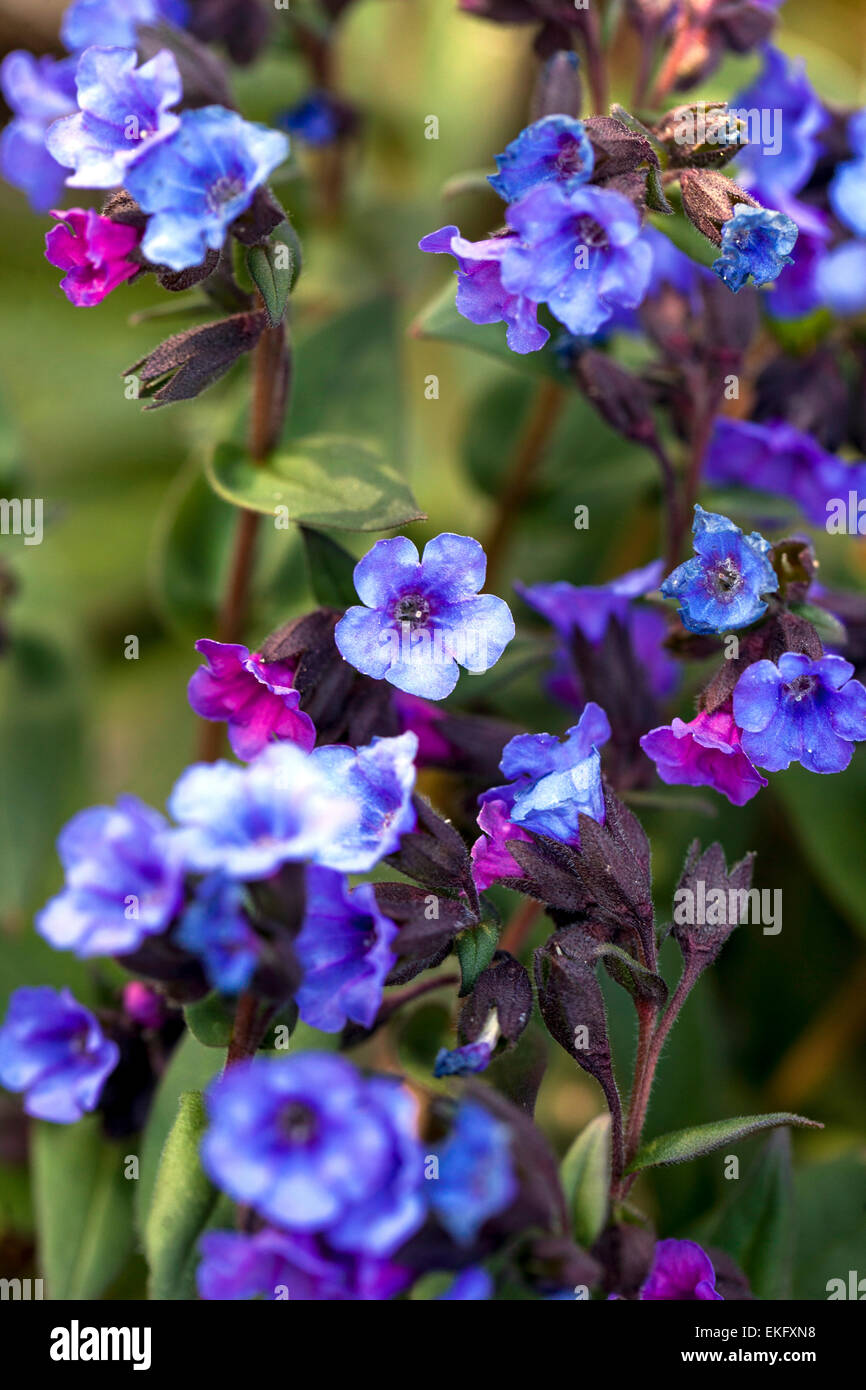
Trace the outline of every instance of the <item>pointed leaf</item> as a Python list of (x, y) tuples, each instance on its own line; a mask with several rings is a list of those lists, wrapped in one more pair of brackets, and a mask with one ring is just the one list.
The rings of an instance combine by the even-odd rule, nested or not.
[(759, 1116), (741, 1116), (680, 1130), (652, 1139), (641, 1148), (627, 1169), (628, 1172), (637, 1172), (651, 1167), (686, 1162), (726, 1145), (736, 1143), (754, 1133), (787, 1125), (794, 1127), (823, 1128), (822, 1124), (797, 1115), (781, 1111)]
[(610, 1116), (603, 1113), (590, 1122), (572, 1144), (561, 1164), (560, 1175), (563, 1191), (572, 1216), (574, 1237), (578, 1244), (590, 1248), (601, 1233), (607, 1217), (610, 1180)]
[(649, 970), (623, 949), (611, 943), (601, 943), (597, 952), (611, 978), (630, 993), (636, 1001), (650, 1002), (660, 1006), (665, 1003), (668, 995), (668, 987), (660, 975)]
[(747, 1276), (753, 1292), (761, 1299), (790, 1299), (791, 1268), (794, 1244), (794, 1219), (790, 1133), (780, 1129), (770, 1137), (743, 1178), (729, 1183), (730, 1193), (727, 1201), (716, 1215), (700, 1228), (701, 1243), (717, 1245), (729, 1253)]
[(136, 1183), (124, 1176), (124, 1156), (134, 1141), (120, 1144), (105, 1139), (99, 1118), (91, 1115), (71, 1126), (39, 1122), (33, 1126), (33, 1173), (40, 1268), (45, 1277), (47, 1293), (52, 1300), (98, 1299), (122, 1268), (133, 1244), (132, 1200)]
[(461, 984), (459, 995), (464, 996), (470, 993), (482, 972), (491, 964), (498, 943), (499, 931), (498, 924), (488, 921), (483, 921), (477, 925), (465, 930), (456, 937), (454, 947), (461, 969)]
[(199, 1145), (207, 1123), (201, 1094), (197, 1091), (182, 1093), (177, 1117), (164, 1146), (144, 1235), (144, 1246), (150, 1272), (149, 1296), (156, 1300), (186, 1300), (195, 1298), (195, 1272), (198, 1261), (198, 1239), (205, 1228), (214, 1222), (221, 1195), (205, 1175), (199, 1159)]
[(247, 269), (262, 297), (271, 327), (277, 326), (283, 318), (293, 278), (293, 256), (290, 248), (284, 241), (275, 244), (269, 242), (251, 247), (247, 254)]
[(379, 531), (393, 529), (424, 518), (407, 484), (374, 444), (343, 435), (317, 435), (298, 440), (273, 455), (264, 465), (253, 464), (242, 447), (231, 443), (218, 445), (207, 466), (208, 479), (216, 492), (235, 505), (277, 517), (277, 507), (285, 508), (292, 523), (355, 531)]

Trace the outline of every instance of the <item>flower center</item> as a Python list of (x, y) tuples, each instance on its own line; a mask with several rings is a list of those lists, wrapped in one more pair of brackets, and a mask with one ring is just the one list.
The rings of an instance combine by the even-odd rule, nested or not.
[(430, 616), (430, 604), (425, 596), (418, 594), (408, 594), (401, 597), (395, 606), (394, 613), (395, 620), (399, 623), (408, 622), (412, 630), (422, 627), (426, 624)]
[(569, 137), (562, 142), (555, 161), (555, 167), (560, 176), (567, 177), (581, 170), (585, 166), (580, 145), (577, 141)]
[(724, 600), (732, 598), (743, 586), (743, 577), (732, 559), (726, 558), (721, 564), (712, 569), (709, 573), (709, 583), (718, 598)]
[(300, 1102), (291, 1102), (282, 1109), (279, 1118), (279, 1127), (283, 1135), (293, 1143), (299, 1145), (306, 1145), (311, 1141), (316, 1132), (316, 1117), (310, 1107)]
[(796, 678), (784, 687), (786, 695), (794, 701), (799, 702), (809, 697), (814, 691), (818, 683), (817, 677), (811, 675), (803, 675)]
[(574, 229), (576, 239), (578, 243), (591, 249), (603, 249), (609, 245), (607, 233), (604, 227), (593, 218), (587, 215), (583, 215), (577, 219)]
[(222, 175), (213, 182), (207, 190), (206, 201), (209, 209), (214, 212), (219, 211), (222, 207), (231, 202), (243, 191), (243, 182), (240, 178)]

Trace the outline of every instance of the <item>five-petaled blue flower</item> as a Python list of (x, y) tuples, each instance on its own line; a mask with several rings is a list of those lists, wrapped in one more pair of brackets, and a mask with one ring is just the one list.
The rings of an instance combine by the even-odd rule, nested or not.
[(439, 1154), (438, 1177), (429, 1183), (429, 1202), (439, 1221), (456, 1241), (462, 1244), (470, 1243), (487, 1220), (507, 1208), (517, 1195), (518, 1187), (511, 1152), (511, 1135), (508, 1126), (493, 1115), (479, 1102), (467, 1100), (459, 1106), (451, 1135)]
[(259, 957), (259, 941), (244, 911), (244, 891), (241, 883), (217, 873), (205, 877), (197, 888), (195, 897), (182, 916), (176, 936), (178, 943), (201, 958), (209, 982), (216, 989), (226, 994), (236, 994), (247, 987), (255, 971)]
[(776, 279), (785, 266), (792, 263), (791, 252), (797, 240), (798, 225), (784, 213), (739, 203), (734, 205), (733, 215), (722, 227), (721, 255), (713, 264), (712, 269), (732, 291), (737, 292), (744, 286), (751, 274), (756, 286), (762, 286)]
[(512, 240), (506, 236), (489, 238), (478, 242), (472, 242), (462, 237), (456, 225), (447, 225), (424, 237), (418, 245), (425, 252), (452, 255), (457, 263), (457, 284), (456, 309), (461, 316), (478, 325), (506, 322), (506, 340), (510, 349), (520, 355), (539, 350), (549, 338), (549, 331), (537, 321), (538, 305), (528, 296), (506, 290), (501, 279), (501, 262)]
[(283, 133), (244, 120), (239, 114), (217, 105), (183, 112), (179, 129), (171, 139), (159, 142), (143, 153), (126, 175), (126, 188), (146, 212), (151, 214), (141, 248), (148, 260), (178, 271), (201, 264), (209, 249), (220, 249), (229, 225), (250, 206), (255, 191), (288, 156), (288, 139)]
[(634, 308), (642, 301), (651, 279), (652, 249), (641, 236), (640, 216), (631, 202), (618, 192), (587, 185), (568, 190), (553, 182), (536, 186), (507, 209), (507, 221), (518, 236), (509, 240), (501, 265), (502, 282), (507, 291), (528, 296), (532, 301), (546, 301), (552, 313), (573, 335), (594, 335), (618, 308)]
[(301, 1018), (308, 1025), (324, 1032), (339, 1032), (349, 1019), (367, 1028), (373, 1024), (381, 1003), (385, 980), (397, 957), (389, 947), (399, 929), (378, 907), (372, 884), (361, 884), (350, 893), (344, 875), (320, 866), (309, 866), (306, 876), (306, 906), (303, 926), (294, 944), (304, 977), (295, 997)]
[(765, 659), (748, 666), (735, 687), (733, 702), (734, 718), (741, 731), (742, 750), (753, 763), (769, 772), (787, 769), (792, 762), (799, 762), (809, 771), (828, 774), (843, 771), (852, 759), (854, 742), (866, 739), (866, 686), (853, 678), (854, 667), (840, 656), (827, 656), (815, 661), (802, 654), (787, 652), (780, 657), (777, 665)]
[(202, 1163), (213, 1181), (237, 1200), (252, 1206), (261, 1215), (290, 1232), (325, 1233), (332, 1248), (380, 1257), (392, 1254), (418, 1227), (424, 1218), (423, 1158), (417, 1136), (417, 1104), (409, 1091), (394, 1078), (363, 1078), (351, 1063), (334, 1055), (308, 1052), (277, 1060), (256, 1059), (237, 1064), (209, 1087), (206, 1100), (210, 1123), (201, 1147)]
[(695, 556), (675, 569), (660, 587), (665, 598), (675, 598), (680, 602), (679, 615), (687, 630), (700, 634), (718, 633), (748, 626), (763, 615), (768, 607), (762, 596), (778, 590), (778, 578), (768, 558), (770, 544), (756, 531), (747, 536), (726, 517), (706, 511), (696, 504), (693, 528)]
[(29, 1116), (64, 1124), (74, 1123), (97, 1106), (105, 1081), (120, 1059), (118, 1044), (105, 1037), (95, 1017), (74, 999), (68, 988), (59, 991), (46, 987), (20, 988), (13, 992), (5, 1021), (0, 1031), (0, 1083), (8, 1090), (25, 1093), (24, 1107)]
[(45, 147), (46, 132), (53, 121), (76, 110), (75, 59), (37, 58), (22, 49), (7, 54), (0, 66), (0, 90), (14, 117), (0, 134), (0, 169), (4, 178), (27, 195), (34, 210), (41, 212), (48, 210), (58, 201), (64, 182), (64, 172)]
[(97, 806), (78, 813), (61, 831), (57, 847), (65, 872), (65, 888), (37, 914), (36, 929), (55, 949), (72, 950), (80, 957), (127, 954), (135, 951), (148, 937), (165, 932), (182, 904), (182, 870), (177, 856), (170, 844), (166, 819), (133, 796), (121, 796), (115, 807)]
[(568, 192), (586, 182), (593, 172), (594, 153), (582, 121), (566, 115), (553, 114), (543, 117), (523, 130), (496, 159), (499, 174), (489, 177), (489, 181), (496, 192), (507, 202), (515, 201), (531, 188), (543, 182), (555, 182)]
[(175, 56), (165, 49), (138, 68), (135, 49), (91, 47), (81, 55), (76, 74), (79, 112), (54, 122), (46, 135), (46, 147), (56, 162), (75, 170), (66, 180), (68, 187), (110, 188), (124, 183), (128, 168), (157, 142), (166, 138), (179, 129), (180, 116), (168, 110), (182, 99), (182, 84)]
[(188, 19), (188, 8), (186, 0), (72, 0), (63, 17), (61, 35), (65, 47), (72, 52), (78, 52), (93, 45), (132, 47), (135, 43), (138, 26), (154, 26), (166, 22), (182, 28)]
[(318, 769), (294, 744), (271, 744), (255, 761), (242, 767), (224, 761), (190, 766), (179, 778), (169, 800), (169, 811), (179, 826), (170, 839), (189, 870), (202, 873), (220, 872), (234, 879), (257, 881), (271, 876), (283, 864), (313, 857), (358, 816), (357, 808), (345, 788), (333, 793)]
[(351, 606), (335, 628), (335, 640), (342, 656), (365, 675), (388, 681), (401, 690), (433, 700), (444, 699), (458, 683), (458, 663), (474, 674), (486, 671), (497, 662), (516, 631), (507, 603), (491, 594), (478, 595), (486, 573), (486, 557), (480, 543), (470, 538), (445, 532), (427, 543), (420, 562), (416, 546), (405, 537), (379, 540), (354, 569), (354, 584), (364, 606)]

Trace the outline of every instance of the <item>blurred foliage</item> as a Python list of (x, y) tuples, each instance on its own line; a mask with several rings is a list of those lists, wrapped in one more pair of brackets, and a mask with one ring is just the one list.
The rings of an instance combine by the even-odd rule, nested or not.
[[(18, 192), (0, 184), (2, 325), (0, 487), (45, 499), (45, 539), (39, 547), (0, 537), (0, 553), (19, 589), (3, 606), (9, 645), (0, 667), (0, 1000), (21, 983), (66, 983), (86, 1002), (97, 998), (106, 974), (49, 950), (32, 932), (32, 914), (61, 880), (52, 843), (73, 810), (128, 789), (159, 806), (193, 753), (195, 721), (184, 697), (196, 635), (209, 635), (227, 560), (233, 510), (202, 483), (201, 461), (210, 440), (231, 435), (244, 396), (242, 367), (196, 403), (145, 414), (124, 395), (123, 368), (163, 336), (159, 321), (128, 322), (165, 300), (151, 279), (120, 290), (97, 309), (74, 310), (41, 253), (46, 221), (31, 215)], [(377, 437), (429, 520), (407, 528), (416, 542), (447, 528), (485, 537), (532, 395), (533, 382), (505, 356), (503, 326), (472, 330), (449, 309), (453, 282), (441, 259), (416, 252), (419, 236), (456, 220), (468, 237), (487, 233), (501, 213), (494, 195), (467, 191), (443, 203), (441, 186), (462, 170), (484, 168), (523, 124), (532, 66), (529, 31), (485, 26), (458, 14), (452, 0), (364, 0), (347, 15), (338, 61), (343, 91), (363, 109), (363, 136), (351, 150), (343, 218), (329, 219), (310, 191), (316, 156), (301, 150), (291, 180), (277, 188), (304, 241), (304, 269), (294, 303), (297, 367), (289, 439), (325, 431)], [(763, 1293), (784, 1287), (784, 1276), (754, 1260), (756, 1233), (769, 1245), (781, 1202), (795, 1205), (792, 1296), (822, 1298), (826, 1281), (862, 1264), (866, 1227), (866, 987), (853, 1000), (844, 993), (850, 978), (863, 978), (866, 884), (862, 839), (866, 766), (861, 750), (848, 774), (830, 779), (789, 772), (746, 808), (639, 810), (653, 845), (659, 914), (664, 919), (689, 840), (720, 838), (730, 859), (758, 850), (757, 885), (783, 888), (784, 930), (776, 937), (745, 926), (694, 993), (667, 1046), (647, 1121), (649, 1137), (722, 1116), (790, 1106), (824, 1121), (824, 1131), (794, 1134), (795, 1177), (788, 1177), (784, 1147), (754, 1139), (731, 1147), (747, 1168), (743, 1213), (721, 1216), (711, 1238), (745, 1260)], [(582, 400), (572, 395), (555, 429), (537, 484), (515, 524), (497, 591), (509, 597), (511, 579), (599, 583), (655, 556), (658, 484), (652, 460), (611, 433)], [(54, 1290), (85, 1297), (120, 1271), (102, 1266), (104, 1221), (128, 1233), (115, 1251), (132, 1247), (131, 1218), (122, 1192), (92, 1213), (87, 1176), (105, 1156), (65, 1151), (95, 1142), (87, 1126), (63, 1137), (32, 1136), (38, 1175), (59, 1162), (84, 1186), (43, 1221), (43, 1260)], [(841, 103), (865, 99), (861, 4), (788, 2), (779, 39), (787, 51), (804, 55), (818, 89)], [(480, 704), (528, 728), (560, 730), (571, 720), (539, 687), (548, 638), (515, 598), (519, 638), (495, 672), (461, 681), (458, 702)], [(723, 1154), (643, 1175), (634, 1193), (667, 1235), (693, 1232), (725, 1190)], [(256, 575), (250, 645), (311, 602), (301, 536), (293, 530), (269, 534)], [(181, 1093), (202, 1086), (219, 1067), (220, 1055), (188, 1037), (167, 1070), (143, 1141), (136, 1207), (141, 1221)], [(562, 1153), (601, 1106), (597, 1090), (552, 1044), (538, 1115)], [(375, 1039), (362, 1056), (426, 1080), (437, 1048), (454, 1034), (445, 993), (408, 1011), (390, 1058)], [(270, 121), (304, 92), (308, 81), (296, 55), (275, 52), (235, 81), (239, 104), (249, 118)], [(27, 1252), (32, 1207), (19, 1163), (0, 1161), (0, 1249)], [(823, 580), (832, 588), (864, 584), (866, 546), (818, 537)], [(631, 1004), (606, 985), (619, 1075), (626, 1077), (635, 1040)], [(728, 60), (704, 96), (730, 95), (750, 79), (756, 63)], [(421, 339), (409, 328), (439, 292), (436, 322), (450, 341)], [(0, 4), (5, 43), (34, 43), (33, 30), (10, 31), (16, 5)], [(633, 52), (625, 48), (612, 96), (626, 100)], [(133, 1263), (114, 1295), (141, 1292), (142, 1269)], [(590, 508), (589, 530), (573, 529), (578, 504)], [(340, 535), (340, 542), (359, 554), (370, 538)], [(425, 117), (439, 116), (439, 139), (425, 139)], [(124, 656), (129, 635), (139, 639), (137, 660)], [(474, 353), (459, 345), (470, 337), (491, 350)], [(691, 692), (685, 689), (676, 710), (688, 718)], [(662, 963), (671, 978), (676, 952), (666, 947)], [(325, 374), (332, 384), (327, 398), (312, 388)], [(800, 1048), (810, 1065), (784, 1068)], [(552, 352), (531, 365), (557, 371)], [(435, 400), (424, 390), (431, 375), (439, 380)]]

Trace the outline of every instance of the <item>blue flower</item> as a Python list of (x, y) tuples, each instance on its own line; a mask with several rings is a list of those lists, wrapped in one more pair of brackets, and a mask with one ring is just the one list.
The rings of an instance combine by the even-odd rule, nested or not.
[(171, 838), (187, 868), (200, 873), (220, 872), (238, 880), (259, 880), (271, 876), (282, 864), (311, 858), (347, 826), (355, 822), (358, 812), (345, 791), (332, 793), (320, 771), (295, 745), (282, 743), (269, 746), (255, 761), (242, 767), (224, 761), (193, 765), (182, 774), (169, 798), (169, 811), (180, 827)]
[(201, 264), (209, 249), (220, 249), (229, 225), (250, 206), (255, 191), (288, 155), (288, 140), (284, 134), (244, 120), (239, 114), (217, 105), (183, 112), (177, 134), (145, 151), (126, 175), (126, 188), (150, 217), (142, 246), (143, 253), (151, 262), (179, 270)]
[(491, 238), (473, 243), (462, 237), (457, 226), (448, 225), (424, 237), (418, 245), (422, 251), (440, 254), (452, 254), (457, 263), (457, 286), (456, 307), (459, 314), (477, 325), (506, 322), (506, 342), (512, 351), (522, 355), (539, 350), (549, 338), (549, 331), (537, 322), (537, 303), (523, 294), (512, 293), (504, 288), (501, 275), (501, 263), (513, 239), (506, 236)]
[(454, 688), (458, 679), (458, 663), (474, 674), (486, 671), (497, 662), (514, 635), (514, 623), (506, 602), (492, 595), (478, 595), (486, 573), (486, 557), (480, 543), (470, 538), (445, 532), (427, 543), (421, 561), (414, 543), (404, 537), (378, 541), (353, 570), (356, 590), (365, 607), (351, 606), (335, 628), (335, 640), (342, 656), (365, 675), (388, 681), (401, 690), (433, 700), (444, 699)]
[(135, 45), (138, 26), (154, 26), (164, 22), (183, 27), (188, 17), (188, 7), (185, 0), (73, 0), (64, 13), (61, 29), (61, 38), (66, 48), (73, 53), (94, 45), (131, 47)]
[(182, 916), (176, 936), (178, 943), (201, 958), (210, 985), (226, 994), (235, 994), (246, 988), (252, 977), (259, 959), (259, 941), (244, 911), (244, 891), (240, 884), (215, 872), (202, 880), (197, 889), (195, 897)]
[(814, 662), (805, 655), (788, 652), (780, 657), (777, 665), (764, 659), (749, 666), (738, 681), (733, 698), (734, 720), (741, 730), (742, 749), (753, 763), (768, 771), (781, 771), (798, 761), (809, 771), (829, 774), (845, 770), (853, 754), (852, 742), (866, 740), (866, 686), (852, 679), (854, 667), (839, 656), (828, 656)]
[(563, 741), (550, 734), (518, 735), (505, 746), (500, 764), (501, 772), (513, 784), (506, 789), (512, 802), (509, 814), (510, 821), (527, 830), (568, 843), (579, 843), (579, 816), (583, 813), (601, 825), (605, 815), (599, 748), (610, 736), (610, 726), (604, 711), (591, 701), (586, 706), (577, 725), (567, 730)]
[(821, 152), (820, 132), (828, 125), (829, 117), (806, 75), (804, 59), (792, 60), (771, 44), (763, 45), (764, 67), (752, 86), (739, 94), (731, 103), (731, 108), (741, 112), (754, 112), (772, 117), (771, 129), (749, 130), (749, 140), (737, 160), (737, 181), (752, 192), (759, 201), (787, 211), (800, 223), (800, 212), (809, 220), (811, 210), (793, 197), (810, 179)]
[(679, 615), (687, 629), (698, 634), (718, 633), (748, 626), (766, 613), (767, 605), (762, 596), (778, 590), (778, 579), (768, 557), (771, 546), (757, 531), (747, 536), (726, 517), (706, 511), (697, 504), (693, 527), (695, 556), (675, 569), (660, 587), (665, 598), (675, 598), (680, 602)]
[(418, 1141), (416, 1102), (405, 1086), (391, 1078), (364, 1079), (348, 1061), (330, 1054), (300, 1053), (282, 1060), (255, 1059), (234, 1066), (210, 1086), (206, 1097), (210, 1123), (201, 1147), (202, 1162), (211, 1179), (236, 1200), (250, 1205), (262, 1216), (291, 1232), (324, 1233), (333, 1249), (383, 1257), (392, 1254), (423, 1222), (422, 1157)]
[(493, 1298), (493, 1279), (487, 1270), (478, 1265), (464, 1270), (456, 1276), (445, 1292), (439, 1295), (439, 1301), (483, 1301)]
[(479, 1040), (453, 1049), (440, 1048), (434, 1061), (434, 1076), (438, 1078), (455, 1075), (464, 1076), (484, 1071), (490, 1063), (493, 1051), (493, 1045), (490, 1041)]
[(118, 1044), (106, 1038), (94, 1016), (74, 999), (68, 988), (58, 992), (50, 987), (22, 988), (13, 991), (5, 1021), (0, 1031), (0, 1083), (8, 1090), (25, 1093), (24, 1108), (29, 1115), (61, 1124), (74, 1123), (97, 1106), (105, 1081), (120, 1059)]
[(848, 136), (850, 145), (855, 157), (839, 165), (828, 190), (831, 205), (840, 221), (861, 237), (866, 237), (866, 109), (852, 115), (848, 125)]
[(317, 863), (344, 872), (366, 873), (383, 857), (397, 849), (402, 835), (415, 827), (416, 817), (412, 796), (416, 775), (414, 761), (418, 746), (417, 736), (410, 731), (396, 737), (374, 738), (371, 744), (357, 749), (342, 745), (328, 745), (313, 750), (310, 761), (326, 793), (335, 799), (348, 798), (351, 814), (346, 821), (334, 827), (324, 844), (318, 848), (314, 856)]
[(350, 894), (344, 876), (331, 869), (311, 865), (306, 874), (306, 913), (301, 931), (293, 944), (303, 972), (303, 981), (295, 996), (302, 1020), (310, 1026), (325, 1032), (339, 1032), (349, 1019), (370, 1028), (381, 1004), (385, 979), (397, 958), (389, 946), (400, 929), (379, 910), (371, 884), (358, 885)]
[(438, 1156), (438, 1177), (430, 1180), (429, 1202), (439, 1221), (452, 1237), (461, 1244), (469, 1244), (487, 1220), (507, 1208), (517, 1195), (518, 1187), (511, 1156), (511, 1136), (508, 1126), (496, 1118), (480, 1103), (469, 1100), (462, 1103), (458, 1109), (452, 1134)]
[(333, 143), (344, 130), (347, 111), (326, 91), (312, 91), (300, 103), (286, 111), (280, 116), (278, 124), (292, 135), (315, 147), (321, 147)]
[(594, 153), (582, 121), (569, 116), (552, 114), (544, 117), (525, 128), (496, 160), (499, 174), (488, 177), (492, 187), (507, 202), (514, 201), (530, 189), (543, 182), (554, 182), (568, 192), (589, 180), (594, 166)]
[(293, 1234), (265, 1228), (253, 1234), (224, 1231), (207, 1232), (200, 1243), (202, 1258), (197, 1271), (198, 1291), (203, 1300), (287, 1299), (291, 1301), (384, 1301), (402, 1291), (412, 1279), (410, 1271), (388, 1261), (361, 1255), (336, 1252), (318, 1237)]
[(502, 283), (507, 290), (547, 304), (554, 315), (575, 335), (593, 335), (619, 308), (634, 308), (642, 301), (650, 280), (652, 257), (650, 246), (642, 239), (640, 217), (632, 204), (619, 193), (588, 185), (567, 191), (557, 184), (547, 183), (535, 187), (507, 210), (507, 221), (517, 236), (508, 241), (501, 265)]
[(55, 60), (49, 57), (36, 58), (26, 51), (18, 50), (8, 54), (0, 66), (0, 89), (14, 116), (0, 136), (0, 169), (4, 178), (27, 195), (34, 209), (40, 212), (50, 209), (61, 196), (65, 173), (45, 148), (46, 131), (54, 120), (76, 110), (75, 59)]
[(124, 183), (128, 168), (147, 150), (174, 133), (180, 126), (180, 117), (168, 111), (182, 99), (181, 77), (174, 56), (166, 49), (138, 68), (135, 49), (92, 47), (81, 55), (76, 74), (79, 112), (54, 122), (46, 137), (46, 146), (54, 160), (76, 171), (65, 180), (70, 187), (109, 188)]
[(148, 937), (165, 932), (182, 904), (182, 869), (169, 843), (165, 818), (133, 796), (121, 796), (115, 808), (100, 805), (80, 812), (61, 831), (57, 847), (65, 871), (66, 887), (37, 914), (36, 929), (55, 949), (69, 949), (84, 958), (100, 955), (122, 955), (135, 951)]
[(798, 225), (784, 213), (740, 203), (734, 205), (733, 215), (722, 227), (722, 254), (713, 264), (712, 269), (732, 291), (737, 292), (743, 287), (751, 274), (756, 286), (762, 286), (774, 280), (785, 266), (793, 262), (789, 254), (798, 239)]
[(854, 316), (866, 310), (866, 240), (849, 240), (836, 246), (821, 258), (816, 268), (815, 279), (817, 298), (834, 313), (844, 317)]

